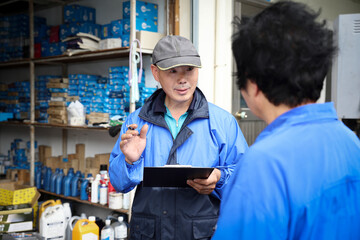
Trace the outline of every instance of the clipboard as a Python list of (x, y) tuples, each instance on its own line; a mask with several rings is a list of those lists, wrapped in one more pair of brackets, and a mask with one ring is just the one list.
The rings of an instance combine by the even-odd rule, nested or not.
[(171, 187), (189, 188), (191, 187), (185, 182), (189, 179), (197, 179), (195, 178), (205, 179), (209, 177), (214, 168), (209, 167), (209, 168), (178, 165), (166, 165), (162, 167), (144, 167), (144, 170), (142, 186), (145, 187)]

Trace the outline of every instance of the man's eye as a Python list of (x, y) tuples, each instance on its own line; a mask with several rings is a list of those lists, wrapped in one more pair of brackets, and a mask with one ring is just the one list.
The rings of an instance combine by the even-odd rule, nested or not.
[(172, 73), (176, 73), (176, 70), (172, 69), (168, 72)]
[(191, 71), (195, 68), (193, 67), (189, 67), (188, 66), (187, 71)]

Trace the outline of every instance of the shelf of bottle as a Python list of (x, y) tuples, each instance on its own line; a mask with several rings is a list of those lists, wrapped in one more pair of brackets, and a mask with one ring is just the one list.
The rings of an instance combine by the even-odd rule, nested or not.
[[(0, 68), (29, 66), (29, 64), (31, 61), (35, 64), (42, 64), (65, 63), (72, 63), (88, 61), (93, 61), (109, 59), (115, 59), (119, 58), (128, 57), (130, 52), (130, 47), (120, 47), (122, 48), (107, 49), (103, 50), (91, 51), (81, 53), (70, 56), (66, 55), (60, 55), (56, 56), (44, 57), (30, 59), (30, 58), (18, 60), (13, 60), (6, 62), (0, 62)], [(151, 55), (153, 50), (142, 49), (141, 52), (145, 55)], [(140, 53), (140, 48), (136, 50)]]
[(36, 123), (24, 122), (8, 121), (10, 122), (4, 121), (6, 122), (0, 122), (0, 127), (1, 125), (8, 126), (24, 126), (26, 127), (31, 126), (45, 128), (56, 128), (69, 129), (73, 129), (96, 130), (103, 130), (108, 131), (109, 129), (109, 127), (90, 126), (84, 125), (86, 126), (75, 126), (60, 124), (56, 124), (40, 123)]
[(89, 201), (83, 200), (82, 201), (79, 197), (75, 197), (67, 196), (69, 197), (59, 194), (58, 194), (41, 189), (38, 189), (39, 192), (45, 194), (51, 195), (62, 199), (67, 199), (69, 200), (78, 202), (86, 204), (93, 206), (94, 206), (107, 209), (114, 211), (116, 211), (122, 213), (128, 214), (128, 211), (130, 210), (122, 209), (111, 209), (106, 206), (107, 205), (102, 205), (97, 203), (93, 203)]

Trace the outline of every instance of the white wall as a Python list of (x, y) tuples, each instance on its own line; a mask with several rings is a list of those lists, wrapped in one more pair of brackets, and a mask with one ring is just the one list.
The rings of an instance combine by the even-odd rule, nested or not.
[[(231, 24), (233, 16), (233, 1), (215, 0), (194, 0), (193, 19), (195, 19), (193, 26), (193, 31), (192, 35), (196, 37), (192, 40), (197, 44), (203, 67), (199, 75), (199, 87), (205, 94), (209, 102), (216, 104), (230, 112), (232, 108), (232, 63), (231, 40), (232, 29)], [(356, 0), (296, 0), (308, 5), (316, 11), (321, 7), (321, 12), (320, 19), (326, 19), (331, 24), (334, 19), (340, 14), (344, 14), (360, 12), (360, 1)], [(180, 27), (183, 22), (180, 18)], [(321, 99), (325, 99), (324, 94)]]
[(232, 64), (231, 41), (231, 26), (233, 6), (231, 1), (213, 0), (199, 0), (194, 10), (194, 14), (197, 20), (194, 24), (194, 31), (196, 31), (197, 39), (193, 42), (197, 42), (198, 51), (201, 57), (202, 65), (199, 75), (199, 81), (198, 86), (204, 93), (208, 101), (213, 103), (221, 107), (230, 112), (232, 99), (231, 95), (232, 89)]

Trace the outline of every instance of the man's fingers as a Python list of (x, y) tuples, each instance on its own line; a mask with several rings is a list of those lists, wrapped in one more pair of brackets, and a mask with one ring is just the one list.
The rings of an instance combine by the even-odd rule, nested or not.
[(146, 135), (148, 130), (148, 125), (146, 124), (141, 128), (140, 133), (140, 138), (144, 139), (145, 137), (146, 139)]

